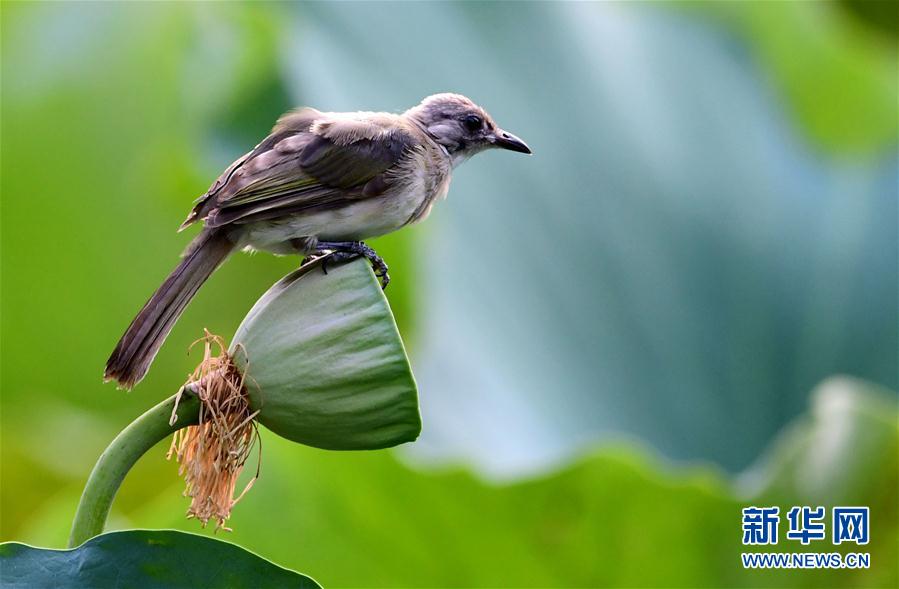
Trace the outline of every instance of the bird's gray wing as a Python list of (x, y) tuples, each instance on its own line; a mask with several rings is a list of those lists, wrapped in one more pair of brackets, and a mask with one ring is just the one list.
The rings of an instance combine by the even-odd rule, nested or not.
[(243, 223), (311, 210), (338, 208), (358, 199), (371, 197), (383, 192), (389, 184), (388, 172), (414, 144), (411, 133), (392, 119), (379, 117), (354, 119), (337, 118), (315, 111), (304, 118), (299, 110), (286, 124), (283, 116), (270, 136), (248, 155), (231, 166), (195, 209), (196, 218), (205, 218), (207, 226), (219, 226), (231, 223)]
[(316, 118), (321, 117), (323, 113), (308, 107), (289, 112), (280, 117), (270, 134), (252, 150), (231, 164), (213, 183), (208, 190), (195, 201), (195, 206), (180, 228), (179, 231), (201, 219), (205, 219), (209, 212), (216, 206), (219, 194), (227, 185), (233, 189), (234, 184), (243, 184), (239, 178), (232, 182), (234, 175), (249, 161), (264, 153), (269, 151), (279, 142), (292, 135), (309, 129)]

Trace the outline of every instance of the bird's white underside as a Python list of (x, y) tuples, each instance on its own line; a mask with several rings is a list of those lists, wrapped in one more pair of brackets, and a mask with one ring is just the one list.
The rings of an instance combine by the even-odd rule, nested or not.
[(433, 173), (429, 178), (425, 170), (433, 170), (433, 166), (426, 166), (422, 160), (430, 156), (423, 152), (415, 152), (397, 169), (397, 174), (408, 181), (397, 185), (380, 196), (364, 199), (343, 207), (311, 213), (303, 212), (291, 217), (239, 226), (234, 233), (240, 237), (240, 248), (252, 251), (259, 250), (284, 255), (309, 252), (297, 252), (297, 240), (312, 238), (322, 241), (356, 241), (372, 238), (392, 232), (408, 224), (419, 222), (429, 215), (435, 201), (445, 198), (449, 187), (452, 162), (448, 156), (442, 164), (445, 171), (440, 181), (435, 184)]

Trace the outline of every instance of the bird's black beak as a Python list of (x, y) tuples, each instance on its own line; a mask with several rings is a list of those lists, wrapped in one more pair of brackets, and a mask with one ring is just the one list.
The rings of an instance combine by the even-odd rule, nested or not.
[(498, 128), (495, 134), (493, 143), (497, 147), (508, 150), (527, 154), (531, 154), (532, 152), (526, 143), (516, 136)]

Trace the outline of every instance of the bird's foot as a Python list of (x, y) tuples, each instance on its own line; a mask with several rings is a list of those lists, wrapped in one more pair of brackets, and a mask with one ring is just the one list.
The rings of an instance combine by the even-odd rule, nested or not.
[(360, 257), (367, 259), (371, 264), (375, 274), (381, 282), (382, 289), (386, 289), (390, 281), (387, 264), (371, 247), (360, 241), (350, 241), (348, 242), (318, 242), (318, 251), (312, 256), (319, 256), (327, 251), (331, 252), (330, 256), (324, 260), (322, 265), (323, 271), (327, 274), (327, 264), (332, 261), (337, 262), (346, 261)]
[(302, 260), (299, 267), (302, 268), (306, 266), (327, 255), (327, 253), (323, 252), (313, 252), (313, 253), (306, 255)]
[(303, 256), (299, 267), (302, 268), (312, 263), (326, 255), (326, 252), (317, 247), (317, 240), (314, 238), (305, 237), (301, 238), (294, 238), (289, 241), (297, 253)]

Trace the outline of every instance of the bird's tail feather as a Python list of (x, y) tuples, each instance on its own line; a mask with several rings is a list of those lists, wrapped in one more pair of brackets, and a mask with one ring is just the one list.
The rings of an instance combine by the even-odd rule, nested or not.
[(144, 377), (163, 342), (180, 316), (200, 287), (228, 256), (235, 246), (220, 230), (206, 229), (192, 242), (182, 260), (151, 297), (134, 319), (118, 343), (107, 362), (104, 377), (106, 381), (116, 380), (122, 388), (130, 389)]

